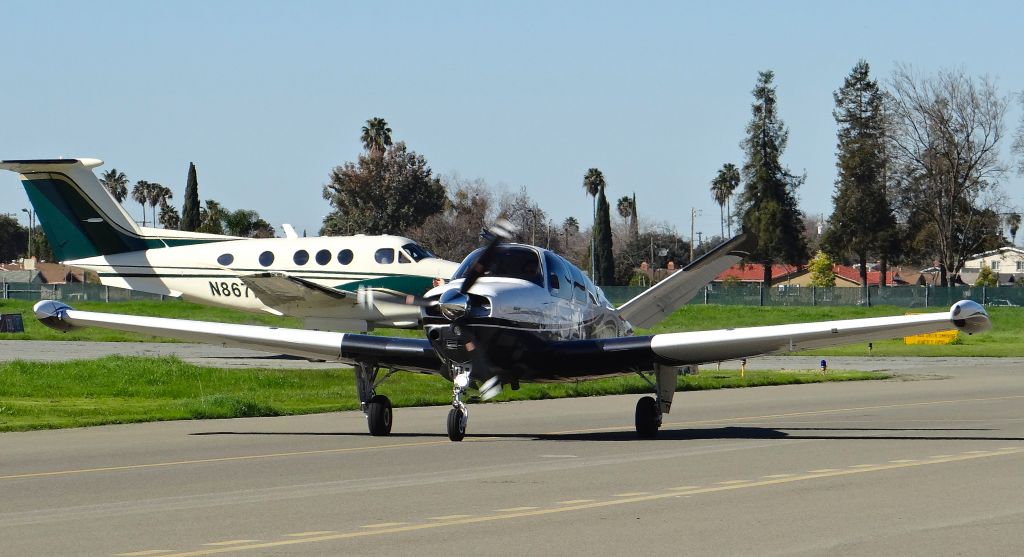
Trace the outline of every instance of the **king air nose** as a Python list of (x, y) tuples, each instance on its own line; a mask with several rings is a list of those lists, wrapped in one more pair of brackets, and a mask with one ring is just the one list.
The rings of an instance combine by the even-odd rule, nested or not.
[(441, 295), (439, 302), (440, 312), (448, 319), (454, 321), (466, 315), (468, 308), (469, 300), (468, 295), (462, 293), (457, 290), (449, 290)]

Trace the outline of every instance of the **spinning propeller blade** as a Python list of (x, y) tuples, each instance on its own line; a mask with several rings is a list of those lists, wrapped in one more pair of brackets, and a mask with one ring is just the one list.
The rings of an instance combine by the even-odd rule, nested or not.
[(491, 229), (485, 231), (485, 237), (489, 237), (489, 243), (468, 271), (460, 288), (461, 294), (466, 294), (472, 286), (486, 270), (495, 254), (498, 246), (505, 241), (513, 237), (516, 230), (515, 225), (504, 219), (498, 219)]

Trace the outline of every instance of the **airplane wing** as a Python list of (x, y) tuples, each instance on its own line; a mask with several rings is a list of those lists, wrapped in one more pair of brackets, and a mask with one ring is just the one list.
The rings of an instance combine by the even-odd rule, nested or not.
[[(842, 344), (928, 333), (954, 328), (968, 334), (986, 331), (992, 327), (984, 308), (970, 299), (955, 303), (948, 312), (782, 325), (662, 334), (650, 336), (551, 342), (534, 350), (519, 351), (515, 362), (505, 362), (512, 367), (519, 366), (523, 380), (550, 381), (599, 377), (652, 369), (655, 364), (678, 366), (713, 362), (773, 353), (782, 353)], [(208, 322), (79, 311), (57, 301), (40, 301), (34, 307), (36, 317), (47, 326), (60, 330), (89, 326), (130, 331), (185, 340), (350, 363), (368, 361), (380, 366), (439, 373), (443, 366), (427, 340)]]
[(678, 366), (707, 363), (770, 354), (786, 353), (835, 345), (901, 337), (953, 329), (969, 334), (986, 331), (992, 326), (982, 305), (969, 299), (955, 303), (948, 312), (729, 329), (671, 333), (647, 336), (555, 342), (547, 345), (543, 350), (527, 353), (521, 366), (537, 380), (577, 379), (619, 374), (652, 369), (655, 364)]
[(619, 315), (636, 327), (650, 328), (684, 305), (719, 274), (738, 262), (747, 255), (748, 234), (741, 234), (725, 242), (629, 301), (618, 308)]
[(442, 364), (426, 339), (372, 336), (368, 335), (211, 322), (80, 311), (56, 301), (40, 301), (34, 307), (35, 316), (48, 327), (64, 331), (88, 326), (127, 331), (191, 341), (353, 364), (360, 360), (384, 367), (393, 367), (407, 370), (439, 373)]
[(269, 272), (250, 275), (239, 275), (239, 279), (267, 306), (278, 310), (299, 304), (305, 307), (327, 307), (342, 305), (351, 306), (356, 303), (356, 294), (320, 285), (311, 281), (282, 273)]

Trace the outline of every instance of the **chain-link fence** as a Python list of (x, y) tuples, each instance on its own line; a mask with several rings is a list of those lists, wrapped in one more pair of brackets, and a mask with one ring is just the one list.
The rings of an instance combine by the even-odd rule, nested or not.
[[(958, 300), (971, 299), (983, 304), (994, 306), (1024, 306), (1024, 288), (1012, 287), (982, 287), (962, 286), (950, 287), (914, 286), (892, 287), (816, 287), (781, 285), (764, 288), (758, 284), (744, 284), (732, 286), (710, 285), (701, 290), (689, 303), (698, 304), (771, 306), (864, 306), (887, 305), (911, 308), (938, 307), (949, 307)], [(601, 288), (613, 304), (620, 305), (644, 291), (646, 287), (628, 287), (610, 286)]]
[[(783, 285), (763, 288), (758, 284), (743, 284), (734, 286), (710, 285), (702, 289), (689, 303), (694, 304), (773, 306), (861, 306), (888, 305), (912, 308), (935, 307), (949, 307), (958, 300), (969, 299), (992, 306), (1024, 306), (1024, 287), (924, 287), (914, 286), (892, 287), (815, 287)], [(178, 300), (174, 297), (100, 285), (79, 283), (53, 284), (2, 282), (0, 286), (0, 299), (82, 301), (116, 302), (138, 300)], [(613, 304), (620, 305), (646, 290), (646, 287), (607, 286), (602, 289)]]
[(174, 297), (94, 284), (77, 283), (57, 284), (24, 283), (10, 282), (0, 282), (0, 298), (32, 301), (39, 300), (84, 301), (114, 302), (138, 300), (178, 300)]

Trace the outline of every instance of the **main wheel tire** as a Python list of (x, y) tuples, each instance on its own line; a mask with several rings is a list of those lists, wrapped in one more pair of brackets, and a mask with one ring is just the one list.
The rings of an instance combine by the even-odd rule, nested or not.
[(392, 426), (392, 415), (393, 413), (391, 401), (385, 396), (381, 395), (374, 395), (367, 404), (367, 412), (369, 431), (372, 436), (386, 436), (390, 434)]
[(660, 427), (660, 422), (657, 402), (653, 397), (647, 396), (639, 399), (636, 406), (635, 419), (635, 424), (637, 433), (640, 438), (655, 438), (659, 427)]
[(465, 431), (466, 423), (462, 411), (456, 408), (452, 408), (448, 414), (447, 423), (447, 431), (449, 439), (456, 442), (463, 440), (465, 436)]

